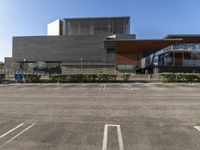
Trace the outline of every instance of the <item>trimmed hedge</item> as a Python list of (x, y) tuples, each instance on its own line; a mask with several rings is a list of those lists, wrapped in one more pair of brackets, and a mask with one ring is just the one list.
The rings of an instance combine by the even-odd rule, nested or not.
[(49, 75), (49, 80), (50, 78), (51, 82), (60, 82), (68, 80), (66, 79), (66, 75), (63, 75), (55, 74), (53, 75)]
[(130, 77), (130, 74), (126, 73), (123, 73), (121, 76), (121, 77), (123, 80), (124, 81), (128, 81)]
[(0, 74), (0, 83), (2, 83), (5, 79), (5, 74)]
[(117, 75), (115, 74), (99, 74), (98, 76), (98, 80), (96, 81), (100, 82), (103, 82), (116, 81)]
[(92, 83), (97, 82), (111, 82), (116, 81), (117, 77), (117, 75), (115, 74), (66, 74), (64, 75), (57, 74), (53, 75), (50, 75), (49, 77), (52, 83), (53, 82), (62, 82), (60, 83), (69, 82), (86, 82), (84, 83), (88, 82)]
[(25, 83), (36, 83), (40, 82), (41, 75), (33, 74), (25, 74), (23, 75), (24, 77)]
[(200, 74), (196, 73), (162, 73), (160, 74), (161, 76), (163, 81), (166, 82), (200, 82)]

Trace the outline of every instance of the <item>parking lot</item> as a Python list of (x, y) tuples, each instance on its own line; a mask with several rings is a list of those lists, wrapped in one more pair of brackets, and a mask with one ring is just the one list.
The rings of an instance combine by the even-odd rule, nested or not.
[(3, 150), (200, 150), (200, 84), (172, 84), (150, 83), (113, 83), (71, 84), (24, 84), (0, 85), (0, 149)]

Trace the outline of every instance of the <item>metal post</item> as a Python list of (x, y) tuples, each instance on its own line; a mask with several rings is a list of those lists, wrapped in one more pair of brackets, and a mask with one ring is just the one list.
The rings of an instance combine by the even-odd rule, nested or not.
[(81, 63), (81, 74), (83, 74), (83, 65), (84, 59), (82, 58), (80, 59)]
[(182, 66), (184, 66), (184, 52), (182, 50)]
[(23, 64), (23, 70), (25, 73), (25, 64), (27, 61), (27, 59), (22, 60), (24, 61)]

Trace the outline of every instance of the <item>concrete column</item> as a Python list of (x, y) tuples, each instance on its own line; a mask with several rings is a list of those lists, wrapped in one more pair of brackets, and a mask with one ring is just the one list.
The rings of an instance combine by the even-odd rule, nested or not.
[(173, 50), (173, 66), (175, 66), (175, 52)]
[(184, 56), (184, 52), (182, 52), (182, 65), (183, 67)]

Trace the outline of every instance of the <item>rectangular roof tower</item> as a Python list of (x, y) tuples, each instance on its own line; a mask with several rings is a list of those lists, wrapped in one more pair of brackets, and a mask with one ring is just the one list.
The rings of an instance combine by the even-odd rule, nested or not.
[(48, 36), (53, 34), (49, 34), (50, 33), (56, 33), (54, 34), (53, 35), (97, 35), (106, 34), (104, 35), (120, 34), (130, 34), (130, 17), (124, 16), (126, 17), (104, 17), (84, 18), (68, 18), (56, 20), (56, 21), (48, 25), (49, 26), (53, 27), (48, 29)]

